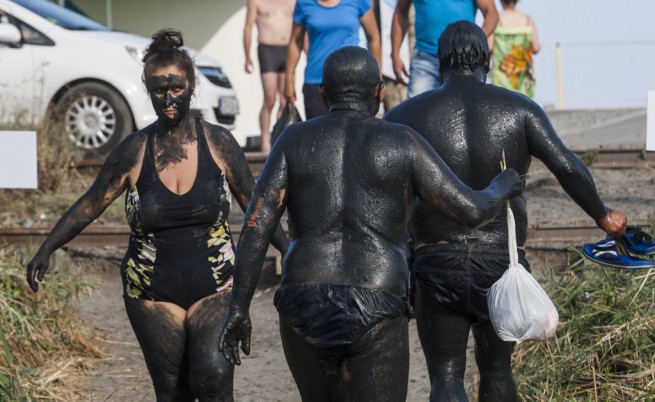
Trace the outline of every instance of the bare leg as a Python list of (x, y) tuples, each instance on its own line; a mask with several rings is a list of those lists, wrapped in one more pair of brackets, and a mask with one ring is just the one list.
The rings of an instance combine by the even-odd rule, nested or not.
[(284, 93), (286, 73), (279, 73), (277, 74), (278, 84), (278, 97), (279, 105), (277, 113), (277, 114), (278, 119), (281, 115), (286, 105), (286, 97), (285, 99)]
[(468, 398), (466, 394), (463, 381), (466, 365), (466, 350), (470, 325), (470, 321), (467, 317), (449, 311), (438, 304), (422, 287), (420, 281), (416, 280), (416, 318), (418, 333), (427, 362), (431, 385), (430, 402), (467, 402)]
[(188, 362), (186, 358), (186, 332), (184, 326), (184, 322), (186, 311), (172, 303), (137, 300), (125, 297), (125, 307), (133, 329), (141, 347), (153, 384), (156, 396), (158, 402), (174, 401), (178, 402), (195, 400), (188, 383)]
[(260, 75), (264, 92), (264, 102), (261, 109), (259, 117), (261, 133), (261, 151), (266, 153), (270, 152), (270, 121), (272, 110), (275, 106), (278, 89), (278, 84), (277, 73), (273, 72), (267, 72)]
[(342, 391), (337, 388), (336, 369), (328, 362), (318, 360), (318, 352), (308, 344), (287, 325), (280, 321), (280, 332), (285, 356), (289, 367), (300, 393), (303, 402), (316, 401), (314, 402), (331, 401), (331, 393), (338, 393)]
[(231, 291), (225, 291), (205, 298), (197, 302), (188, 310), (186, 323), (189, 366), (189, 377), (190, 387), (200, 402), (233, 402), (233, 385), (234, 369), (218, 350), (218, 341), (221, 325), (226, 315)]
[(346, 350), (334, 353), (322, 351), (309, 345), (286, 324), (280, 323), (281, 336), (287, 362), (304, 402), (351, 402), (366, 401), (389, 402), (402, 402), (406, 400), (409, 365), (409, 357), (407, 317), (399, 316), (391, 319), (384, 320), (373, 327), (354, 344)]
[(518, 400), (516, 389), (516, 385), (513, 379), (511, 364), (511, 359), (514, 343), (502, 341), (497, 335), (494, 330), (492, 324), (488, 322), (482, 325), (473, 327), (473, 332), (475, 340), (475, 355), (478, 368), (480, 372), (479, 398), (479, 402), (513, 402)]
[(351, 402), (366, 401), (405, 402), (407, 398), (407, 392), (409, 372), (408, 316), (399, 316), (394, 318), (385, 320), (377, 324), (362, 337), (354, 346), (351, 355), (344, 360), (342, 367), (342, 377), (346, 394)]

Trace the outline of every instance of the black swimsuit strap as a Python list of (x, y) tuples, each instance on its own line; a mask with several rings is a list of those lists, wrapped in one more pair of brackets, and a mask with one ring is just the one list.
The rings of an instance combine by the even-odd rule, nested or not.
[(205, 161), (204, 159), (209, 152), (209, 150), (206, 137), (205, 136), (204, 129), (202, 124), (200, 118), (195, 118), (195, 122), (198, 142), (198, 158), (202, 165)]
[(198, 165), (199, 169), (197, 173), (199, 179), (204, 180), (217, 172), (222, 175), (222, 172), (212, 157), (202, 123), (200, 119), (196, 117), (195, 121), (198, 140)]
[(155, 124), (151, 125), (151, 129), (146, 132), (146, 142), (145, 146), (146, 148), (142, 160), (142, 164), (138, 179), (137, 180), (137, 186), (139, 183), (143, 183), (142, 176), (148, 173), (152, 173), (154, 168), (154, 141), (153, 139), (156, 132)]

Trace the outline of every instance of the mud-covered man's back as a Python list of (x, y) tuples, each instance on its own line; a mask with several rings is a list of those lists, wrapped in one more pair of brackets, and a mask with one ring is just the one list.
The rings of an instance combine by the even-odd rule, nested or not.
[(270, 237), (286, 208), (289, 216), (290, 246), (284, 259), (281, 287), (276, 291), (275, 304), (280, 315), (280, 329), (286, 358), (304, 401), (404, 401), (406, 397), (409, 359), (407, 322), (411, 311), (406, 299), (408, 270), (405, 250), (407, 223), (416, 195), (432, 208), (468, 227), (478, 226), (491, 219), (507, 199), (520, 193), (521, 181), (513, 169), (498, 176), (482, 191), (473, 191), (456, 177), (423, 138), (407, 127), (378, 120), (374, 117), (380, 102), (381, 81), (376, 61), (365, 49), (347, 46), (329, 56), (323, 68), (323, 96), (329, 106), (329, 115), (291, 125), (275, 144), (257, 182), (237, 250), (234, 293), (221, 340), (222, 349), (229, 360), (239, 363), (238, 345), (248, 354), (251, 326), (248, 311)]
[[(544, 111), (534, 102), (528, 98), (502, 88), (486, 84), (479, 76), (483, 73), (481, 69), (469, 74), (459, 74), (447, 69), (445, 76), (447, 83), (438, 89), (412, 98), (386, 115), (385, 120), (408, 125), (417, 131), (429, 142), (458, 177), (474, 189), (484, 188), (500, 170), (499, 160), (504, 152), (508, 164), (522, 175), (527, 174), (533, 156), (540, 158), (554, 173), (561, 173), (559, 178), (569, 184), (568, 188), (579, 196), (573, 198), (580, 201), (590, 215), (600, 218), (605, 212), (602, 203), (598, 202), (593, 182), (579, 159), (567, 149), (556, 133)], [(479, 241), (489, 244), (507, 244), (505, 213), (500, 214), (489, 224), (473, 235), (468, 228), (451, 221), (419, 202), (411, 225), (414, 241), (420, 244), (435, 243), (439, 241), (462, 242), (465, 237), (476, 236)], [(511, 200), (511, 206), (517, 222), (517, 235), (520, 246), (525, 242), (527, 223), (527, 212), (524, 198), (520, 196)]]
[[(335, 110), (327, 116), (292, 126), (281, 141), (282, 154), (271, 157), (284, 157), (288, 171), (288, 187), (293, 190), (287, 201), (290, 235), (293, 240), (286, 261), (289, 266), (313, 264), (321, 260), (325, 274), (333, 277), (335, 268), (349, 274), (359, 270), (370, 271), (356, 278), (340, 276), (329, 280), (341, 279), (356, 286), (393, 288), (397, 290), (405, 286), (405, 260), (404, 243), (406, 236), (406, 216), (413, 206), (414, 196), (409, 176), (413, 165), (415, 147), (409, 137), (412, 133), (405, 127), (383, 123), (367, 113), (348, 110)], [(283, 281), (297, 281), (309, 271), (303, 270), (299, 272), (286, 272)], [(378, 260), (385, 268), (370, 263)], [(315, 272), (310, 272), (311, 278), (318, 279)]]

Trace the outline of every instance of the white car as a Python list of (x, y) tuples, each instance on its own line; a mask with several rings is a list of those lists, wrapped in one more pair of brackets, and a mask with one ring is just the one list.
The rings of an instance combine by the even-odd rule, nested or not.
[[(128, 33), (114, 31), (79, 14), (45, 0), (0, 0), (0, 124), (27, 127), (35, 127), (52, 112), (54, 116), (62, 119), (68, 136), (75, 145), (86, 150), (89, 155), (104, 155), (126, 135), (155, 121), (156, 117), (142, 81), (143, 64), (141, 60), (149, 39)], [(196, 65), (196, 88), (191, 107), (193, 112), (200, 113), (205, 120), (233, 129), (239, 107), (235, 92), (219, 64), (208, 56), (187, 48)]]

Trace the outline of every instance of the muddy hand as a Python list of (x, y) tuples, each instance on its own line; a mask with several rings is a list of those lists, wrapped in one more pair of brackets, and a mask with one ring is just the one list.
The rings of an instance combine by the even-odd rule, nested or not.
[(27, 281), (31, 289), (35, 292), (37, 292), (39, 286), (37, 281), (43, 281), (45, 274), (49, 267), (49, 256), (42, 256), (41, 254), (37, 253), (33, 258), (27, 265), (27, 271), (26, 275)]
[(621, 212), (615, 209), (607, 208), (607, 212), (604, 217), (600, 219), (597, 223), (600, 228), (610, 235), (615, 237), (624, 235), (627, 227), (627, 217)]
[(248, 314), (243, 314), (230, 312), (226, 320), (219, 339), (219, 350), (230, 364), (235, 365), (241, 365), (239, 353), (239, 344), (241, 341), (241, 349), (245, 355), (250, 355), (250, 345), (252, 325)]
[(519, 174), (515, 170), (511, 168), (506, 169), (493, 180), (500, 180), (507, 189), (509, 194), (509, 198), (513, 198), (521, 194), (523, 190), (523, 182)]

